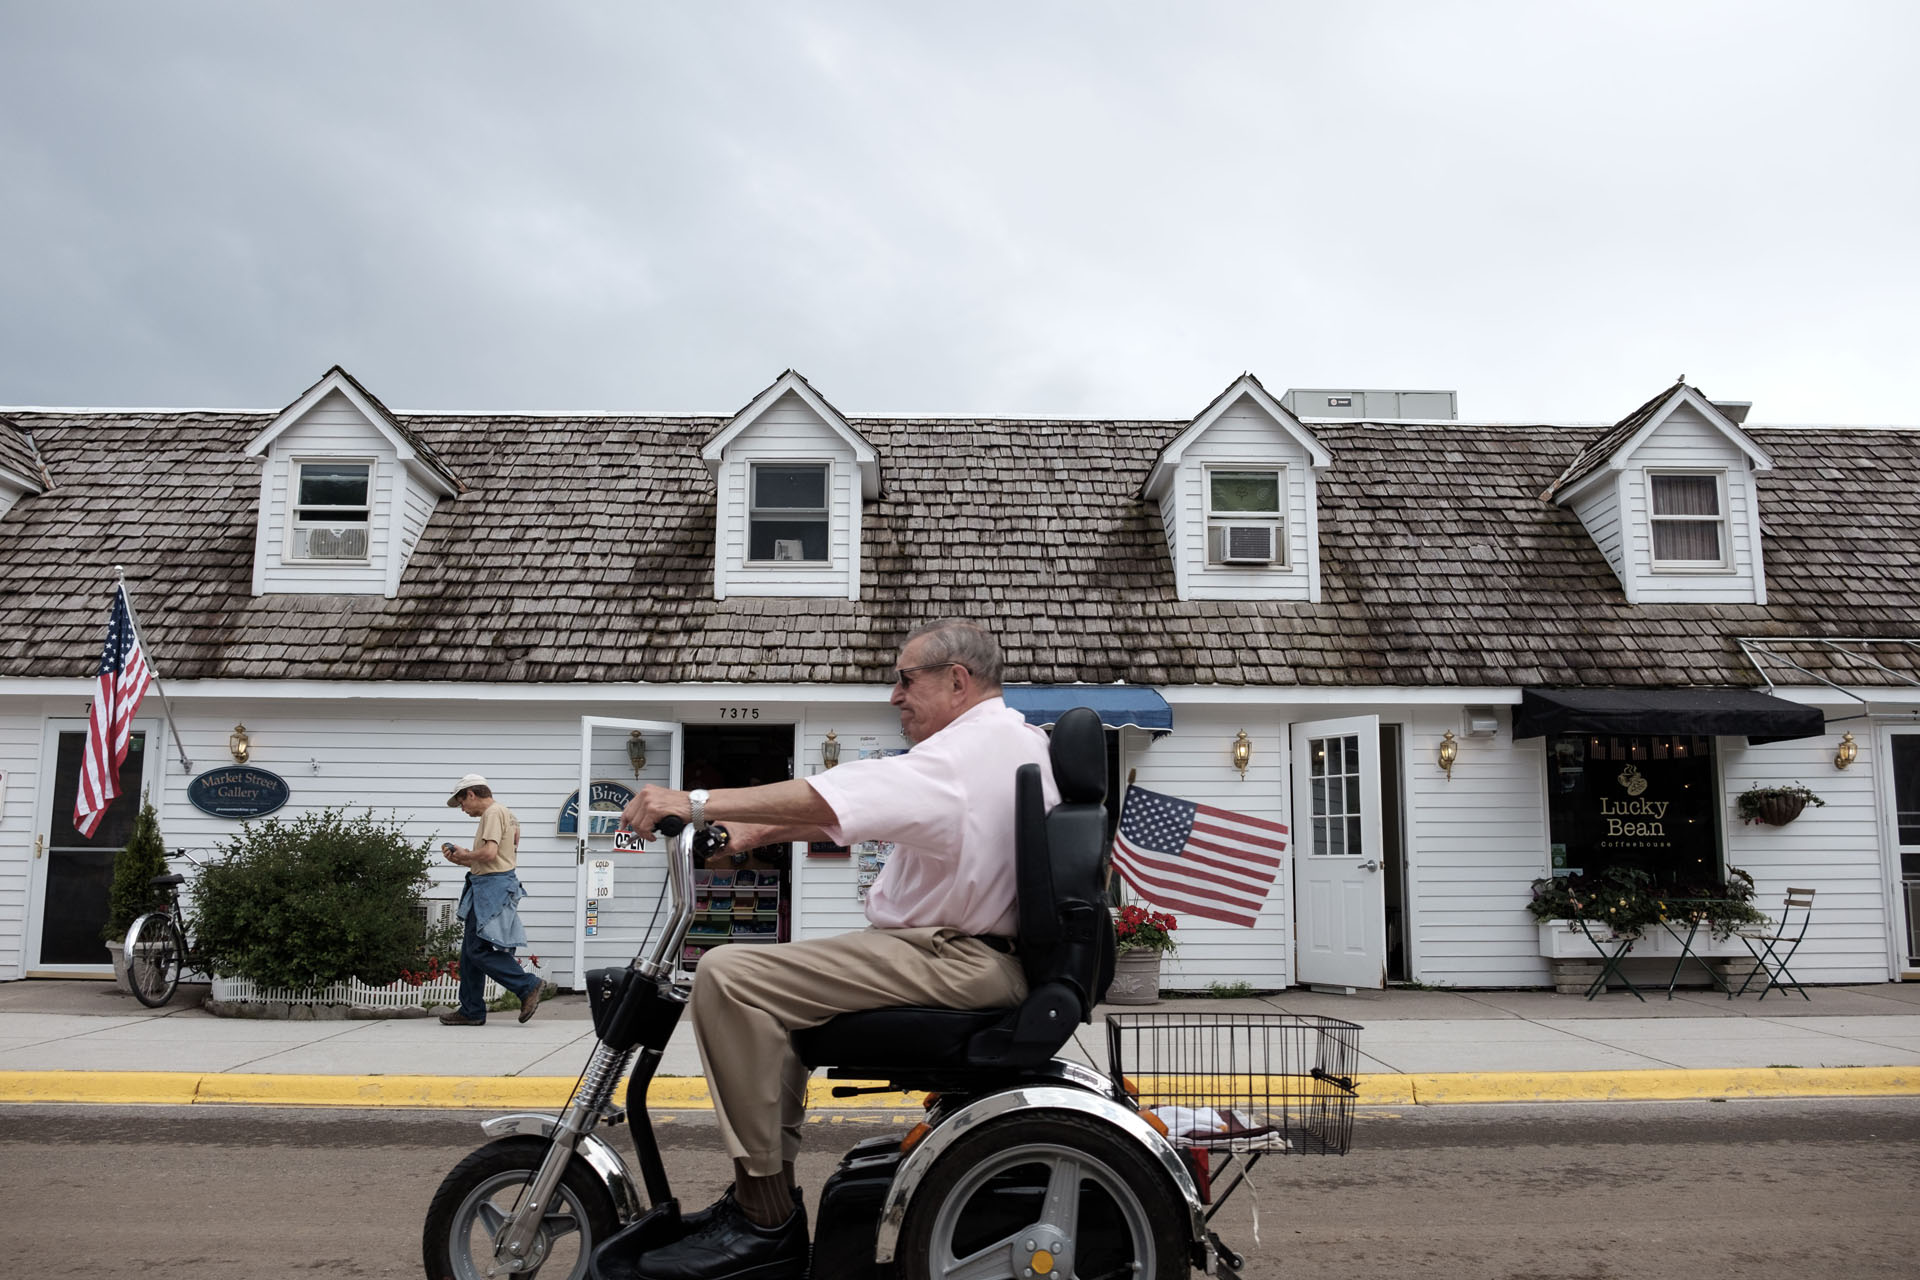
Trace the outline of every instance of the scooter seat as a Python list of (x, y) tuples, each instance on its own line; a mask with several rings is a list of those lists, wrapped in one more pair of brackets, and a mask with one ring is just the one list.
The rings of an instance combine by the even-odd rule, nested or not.
[(1016, 1021), (1019, 1009), (958, 1010), (923, 1007), (897, 1007), (842, 1014), (819, 1026), (795, 1033), (792, 1038), (796, 1051), (807, 1067), (931, 1068), (969, 1066), (969, 1046), (977, 1035)]

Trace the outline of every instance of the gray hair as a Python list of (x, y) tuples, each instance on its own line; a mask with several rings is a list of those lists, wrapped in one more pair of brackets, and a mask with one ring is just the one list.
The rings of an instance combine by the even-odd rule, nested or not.
[(919, 639), (926, 641), (920, 661), (927, 663), (953, 663), (963, 666), (984, 686), (997, 688), (1001, 687), (1004, 661), (1001, 649), (994, 637), (976, 624), (962, 619), (941, 619), (919, 626), (907, 636), (907, 645)]

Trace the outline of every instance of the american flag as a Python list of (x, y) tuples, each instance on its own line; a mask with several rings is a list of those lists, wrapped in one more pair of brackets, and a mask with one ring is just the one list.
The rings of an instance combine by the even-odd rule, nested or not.
[(1114, 863), (1125, 881), (1144, 898), (1158, 906), (1251, 928), (1280, 868), (1289, 830), (1285, 825), (1181, 800), (1130, 785), (1125, 795), (1114, 847)]
[(119, 771), (129, 752), (133, 720), (154, 677), (142, 651), (123, 586), (116, 590), (98, 675), (98, 689), (91, 707), (82, 768), (76, 795), (74, 825), (83, 836), (92, 838), (112, 800), (119, 794)]

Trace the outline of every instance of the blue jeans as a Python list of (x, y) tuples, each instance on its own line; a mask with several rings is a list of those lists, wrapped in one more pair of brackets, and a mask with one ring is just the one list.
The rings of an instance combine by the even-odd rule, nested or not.
[(470, 911), (464, 918), (464, 923), (459, 990), (459, 1012), (468, 1019), (484, 1022), (487, 1012), (483, 997), (485, 977), (492, 976), (499, 985), (523, 999), (541, 987), (541, 979), (523, 968), (514, 958), (512, 952), (497, 947), (478, 936), (474, 916)]

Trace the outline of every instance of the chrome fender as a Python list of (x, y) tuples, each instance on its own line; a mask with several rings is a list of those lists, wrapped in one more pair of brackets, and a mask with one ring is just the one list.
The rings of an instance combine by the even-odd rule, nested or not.
[(919, 1185), (939, 1158), (959, 1139), (979, 1125), (1016, 1112), (1042, 1110), (1079, 1112), (1105, 1122), (1149, 1151), (1186, 1204), (1190, 1244), (1206, 1245), (1207, 1239), (1205, 1212), (1196, 1187), (1174, 1147), (1132, 1109), (1097, 1094), (1066, 1087), (1026, 1087), (989, 1095), (965, 1106), (927, 1134), (900, 1163), (881, 1213), (876, 1240), (876, 1263), (892, 1264), (906, 1212)]
[[(593, 1134), (582, 1134), (574, 1138), (574, 1148), (605, 1186), (615, 1206), (618, 1220), (622, 1226), (636, 1219), (642, 1211), (641, 1199), (636, 1183), (620, 1156), (607, 1142)], [(530, 1135), (552, 1140), (562, 1131), (554, 1116), (535, 1113), (517, 1113), (492, 1118), (481, 1123), (483, 1130), (491, 1138), (521, 1135)]]

